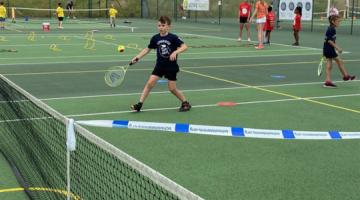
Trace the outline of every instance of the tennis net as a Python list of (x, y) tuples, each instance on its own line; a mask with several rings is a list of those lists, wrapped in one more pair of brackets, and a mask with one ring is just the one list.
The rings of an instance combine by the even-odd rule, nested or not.
[[(72, 199), (80, 200), (87, 199), (201, 199), (201, 198), (113, 146), (75, 123), (74, 128), (76, 139), (76, 150), (69, 153), (66, 143), (67, 139), (67, 128), (69, 120), (16, 85), (0, 74), (0, 150), (8, 160), (19, 180), (31, 199), (64, 199), (68, 196)], [(69, 176), (67, 176), (68, 165), (70, 170)], [(71, 187), (68, 189), (68, 179)]]

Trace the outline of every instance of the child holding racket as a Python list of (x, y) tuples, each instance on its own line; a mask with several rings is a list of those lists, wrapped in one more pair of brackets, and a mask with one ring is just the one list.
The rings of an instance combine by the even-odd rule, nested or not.
[(131, 61), (134, 65), (137, 61), (137, 60), (149, 53), (152, 49), (156, 49), (157, 53), (157, 61), (154, 69), (142, 93), (140, 100), (137, 104), (131, 105), (130, 107), (135, 110), (140, 111), (141, 108), (145, 100), (149, 94), (151, 89), (155, 86), (156, 82), (163, 76), (168, 79), (168, 83), (169, 91), (173, 94), (182, 102), (181, 106), (177, 111), (188, 111), (191, 107), (190, 103), (186, 100), (182, 93), (176, 87), (177, 74), (179, 71), (179, 67), (177, 63), (177, 55), (182, 52), (186, 51), (187, 47), (184, 43), (178, 36), (168, 32), (170, 28), (171, 23), (171, 19), (166, 16), (161, 16), (158, 21), (158, 26), (159, 34), (154, 35), (151, 39), (149, 44), (147, 48), (146, 48)]
[(348, 75), (345, 70), (342, 61), (335, 51), (335, 48), (339, 53), (343, 53), (342, 52), (341, 48), (337, 46), (335, 42), (336, 38), (336, 31), (335, 27), (337, 27), (340, 25), (341, 17), (337, 15), (331, 15), (329, 18), (330, 25), (327, 30), (326, 33), (325, 40), (323, 48), (323, 54), (326, 58), (327, 63), (326, 76), (326, 81), (324, 85), (324, 87), (329, 88), (337, 88), (337, 86), (333, 84), (330, 80), (330, 74), (332, 67), (332, 60), (336, 61), (340, 70), (343, 75), (343, 81), (352, 81), (356, 79), (358, 77)]
[(115, 5), (111, 4), (111, 8), (109, 9), (110, 23), (110, 27), (111, 29), (113, 24), (115, 28), (116, 27), (115, 20), (115, 15), (117, 14), (117, 10), (113, 8), (115, 7), (113, 6)]
[(264, 0), (261, 0), (256, 3), (256, 8), (250, 19), (251, 22), (252, 20), (257, 13), (257, 18), (256, 22), (257, 26), (258, 38), (259, 45), (254, 48), (259, 50), (264, 48), (263, 45), (263, 31), (264, 23), (266, 22), (266, 18), (268, 6)]
[(300, 31), (302, 27), (301, 26), (302, 7), (299, 6), (295, 8), (294, 12), (296, 15), (293, 23), (293, 27), (294, 33), (295, 43), (291, 45), (295, 46), (299, 46), (299, 31)]

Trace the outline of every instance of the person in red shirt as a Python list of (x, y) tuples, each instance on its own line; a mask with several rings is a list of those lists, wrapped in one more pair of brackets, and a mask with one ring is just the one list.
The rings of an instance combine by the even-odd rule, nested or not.
[(299, 32), (301, 29), (301, 21), (302, 11), (302, 7), (299, 6), (295, 8), (294, 13), (296, 14), (293, 25), (294, 34), (295, 42), (295, 43), (291, 45), (295, 46), (299, 46)]
[(239, 11), (238, 22), (240, 22), (240, 26), (239, 37), (238, 42), (240, 42), (242, 37), (242, 32), (244, 23), (245, 23), (247, 34), (248, 37), (247, 42), (250, 42), (250, 35), (249, 22), (249, 18), (251, 9), (251, 5), (249, 4), (247, 0), (243, 0), (245, 1), (239, 5)]
[(265, 35), (264, 42), (265, 40), (266, 39), (267, 39), (267, 43), (266, 41), (265, 45), (270, 45), (270, 34), (272, 30), (274, 30), (275, 15), (274, 14), (272, 11), (272, 7), (270, 7), (272, 6), (268, 7), (268, 14), (266, 16), (266, 20), (263, 31), (267, 33), (263, 34)]

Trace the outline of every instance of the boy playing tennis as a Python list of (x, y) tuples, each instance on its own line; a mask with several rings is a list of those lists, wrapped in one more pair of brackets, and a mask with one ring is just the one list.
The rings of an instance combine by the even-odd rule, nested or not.
[(73, 2), (74, 1), (69, 1), (66, 6), (66, 8), (68, 12), (68, 18), (67, 16), (68, 20), (70, 17), (70, 13), (72, 13), (73, 19), (77, 19), (76, 18), (74, 15)]
[(149, 53), (152, 49), (156, 49), (157, 53), (157, 62), (148, 82), (145, 87), (142, 93), (140, 100), (137, 104), (131, 105), (130, 107), (135, 110), (140, 111), (141, 108), (145, 100), (149, 94), (151, 90), (159, 79), (164, 76), (168, 79), (168, 85), (170, 92), (176, 96), (182, 103), (178, 111), (188, 111), (191, 107), (190, 103), (186, 101), (186, 100), (182, 93), (176, 87), (177, 74), (179, 71), (179, 67), (177, 63), (177, 54), (181, 53), (187, 50), (187, 47), (182, 40), (180, 40), (178, 36), (168, 32), (170, 28), (171, 23), (171, 19), (166, 16), (161, 16), (158, 21), (158, 29), (160, 33), (155, 35), (151, 38), (150, 43), (147, 48), (146, 48), (131, 61), (134, 65), (137, 61), (137, 60)]
[(115, 5), (111, 4), (111, 8), (109, 9), (110, 23), (110, 27), (111, 29), (113, 24), (115, 28), (116, 27), (115, 22), (115, 15), (117, 14), (117, 10), (113, 8), (115, 7), (113, 6)]
[(342, 50), (335, 44), (336, 36), (336, 31), (335, 27), (339, 27), (341, 19), (340, 16), (336, 15), (331, 15), (329, 18), (330, 25), (327, 30), (325, 38), (325, 40), (323, 48), (323, 54), (326, 58), (327, 63), (326, 76), (326, 81), (324, 85), (324, 87), (329, 88), (337, 88), (337, 86), (333, 84), (330, 80), (330, 74), (332, 67), (332, 60), (336, 61), (340, 70), (344, 77), (343, 76), (343, 81), (352, 81), (356, 79), (358, 77), (348, 75), (345, 70), (342, 61), (335, 51), (335, 49), (340, 53), (342, 53)]

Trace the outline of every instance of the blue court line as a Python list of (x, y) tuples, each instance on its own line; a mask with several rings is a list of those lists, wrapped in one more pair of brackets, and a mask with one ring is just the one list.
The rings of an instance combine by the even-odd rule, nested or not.
[(284, 130), (275, 130), (257, 129), (237, 127), (212, 126), (202, 125), (183, 124), (173, 123), (144, 122), (138, 121), (109, 120), (108, 120), (89, 120), (85, 121), (76, 121), (76, 123), (82, 125), (102, 127), (117, 128), (139, 129), (165, 131), (181, 133), (203, 134), (208, 135), (226, 136), (243, 137), (257, 138), (280, 139), (296, 139), (311, 140), (318, 139), (322, 140), (331, 139), (360, 139), (360, 132), (349, 132), (327, 131), (322, 132), (316, 131), (306, 131)]

